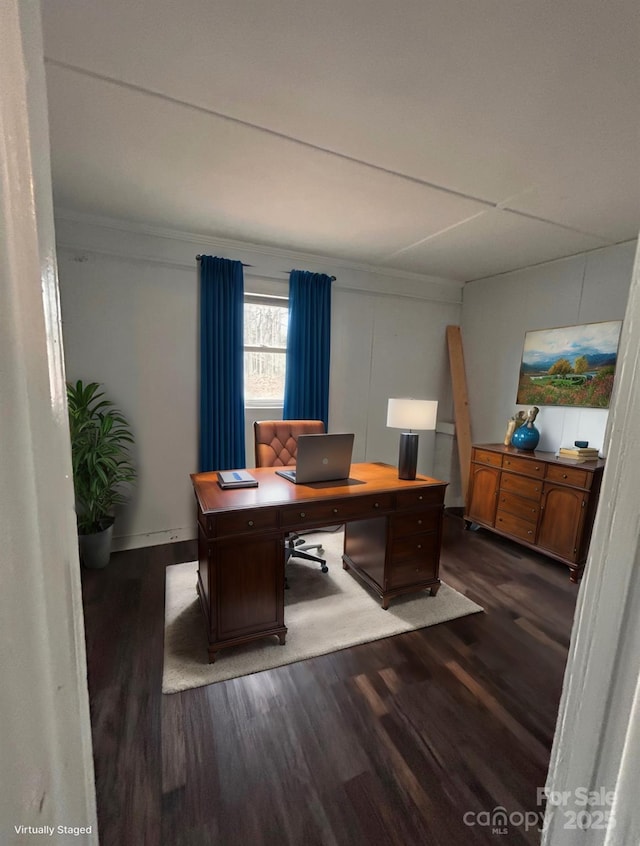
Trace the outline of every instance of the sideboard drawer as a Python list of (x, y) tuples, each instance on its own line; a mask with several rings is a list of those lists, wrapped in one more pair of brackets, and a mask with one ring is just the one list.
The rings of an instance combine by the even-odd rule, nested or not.
[(582, 469), (561, 465), (549, 465), (547, 469), (547, 480), (583, 488), (587, 486), (588, 471)]
[(502, 455), (486, 450), (478, 449), (474, 449), (473, 454), (473, 460), (479, 463), (488, 464), (492, 466), (501, 467), (502, 465), (503, 459)]
[(503, 458), (503, 469), (538, 478), (543, 478), (545, 470), (545, 464), (534, 459), (508, 455)]
[(512, 473), (502, 471), (500, 486), (502, 491), (510, 491), (531, 499), (539, 500), (542, 488), (542, 483), (537, 480)]
[(499, 509), (496, 515), (495, 527), (499, 530), (519, 538), (533, 544), (536, 538), (536, 525), (526, 520)]
[(538, 502), (504, 490), (499, 493), (498, 506), (500, 510), (505, 511), (529, 522), (536, 523), (540, 512), (540, 507)]

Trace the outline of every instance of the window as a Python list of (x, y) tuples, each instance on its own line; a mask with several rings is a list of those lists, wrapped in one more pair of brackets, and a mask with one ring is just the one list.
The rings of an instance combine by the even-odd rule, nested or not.
[(251, 294), (245, 294), (244, 301), (244, 377), (245, 407), (279, 407), (283, 405), (284, 395), (286, 352), (288, 321), (288, 299), (281, 297)]

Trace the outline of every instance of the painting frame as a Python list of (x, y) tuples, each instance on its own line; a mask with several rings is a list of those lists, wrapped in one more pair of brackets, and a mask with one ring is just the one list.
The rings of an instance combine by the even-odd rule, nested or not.
[(615, 375), (622, 324), (622, 320), (615, 320), (556, 327), (526, 331), (523, 343), (516, 400), (517, 405), (550, 406), (605, 409), (609, 408)]

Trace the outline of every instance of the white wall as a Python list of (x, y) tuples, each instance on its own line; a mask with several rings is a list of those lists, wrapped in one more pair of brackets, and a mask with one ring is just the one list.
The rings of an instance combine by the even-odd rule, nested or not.
[[(467, 284), (463, 291), (462, 329), (472, 425), (472, 437), (475, 442), (502, 442), (509, 417), (520, 407), (515, 404), (525, 331), (568, 325), (624, 319), (636, 245), (635, 241)], [(575, 439), (586, 439), (591, 445), (603, 448), (608, 410), (548, 407), (541, 407), (536, 423), (541, 433), (539, 449), (554, 451), (561, 445), (572, 444)]]
[[(198, 414), (198, 288), (195, 255), (201, 251), (244, 261), (246, 290), (287, 292), (289, 271), (294, 267), (336, 275), (333, 287), (330, 409), (329, 430), (355, 432), (354, 460), (397, 461), (399, 431), (386, 429), (387, 398), (406, 395), (440, 400), (439, 420), (450, 420), (452, 412), (445, 335), (446, 325), (460, 322), (460, 283), (409, 274), (390, 275), (327, 258), (307, 256), (233, 242), (221, 242), (112, 221), (95, 221), (59, 212), (56, 221), (67, 377), (104, 382), (109, 394), (129, 418), (137, 437), (136, 456), (140, 476), (132, 502), (123, 509), (116, 523), (116, 545), (122, 548), (150, 545), (195, 536), (195, 514), (189, 474), (197, 470)], [(434, 473), (436, 435), (424, 432), (420, 438), (419, 472)], [(247, 465), (253, 464), (251, 420), (276, 416), (272, 409), (247, 411)], [(438, 467), (450, 467), (451, 437), (438, 435)]]
[[(2, 539), (0, 606), (0, 664), (5, 680), (0, 691), (1, 733), (0, 841), (6, 846), (39, 840), (19, 831), (19, 827), (51, 827), (59, 846), (80, 842), (88, 846), (98, 844), (83, 615), (66, 406), (54, 236), (46, 95), (39, 3), (5, 0), (0, 7), (0, 189), (2, 224), (0, 230), (0, 535)], [(58, 826), (76, 826), (91, 829), (80, 838), (58, 832)]]

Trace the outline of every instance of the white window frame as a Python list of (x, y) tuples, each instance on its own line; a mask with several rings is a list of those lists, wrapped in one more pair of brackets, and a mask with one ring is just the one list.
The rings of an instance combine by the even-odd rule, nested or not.
[[(287, 309), (288, 313), (289, 301), (288, 297), (284, 296), (266, 294), (244, 293), (244, 304), (252, 304), (276, 306), (280, 306)], [(244, 401), (244, 409), (273, 408), (282, 409), (284, 404), (284, 396), (280, 398), (272, 398), (248, 399), (245, 394)], [(286, 355), (287, 347), (274, 347), (247, 345), (243, 345), (243, 354), (246, 352), (274, 352)]]

